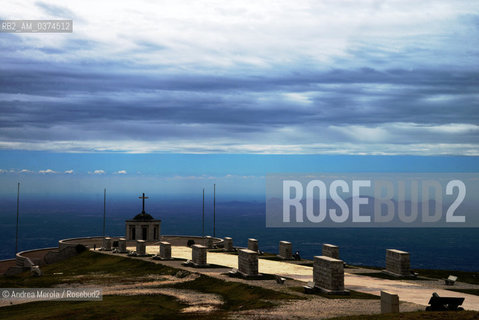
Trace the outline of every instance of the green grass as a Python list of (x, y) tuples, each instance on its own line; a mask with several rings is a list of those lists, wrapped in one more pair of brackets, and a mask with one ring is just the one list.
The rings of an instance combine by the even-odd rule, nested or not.
[[(446, 279), (450, 275), (454, 275), (458, 277), (457, 281), (472, 284), (479, 284), (479, 272), (455, 271), (447, 270), (425, 269), (412, 269), (412, 271), (417, 272), (420, 276), (416, 279), (424, 280), (424, 277), (436, 279)], [(368, 273), (357, 273), (363, 275), (368, 275), (375, 276), (380, 278), (389, 279), (402, 279), (390, 276), (390, 278), (387, 278), (387, 275), (380, 275), (380, 273), (373, 273), (372, 275)], [(358, 267), (368, 269), (381, 270), (385, 268), (370, 266), (356, 266)]]
[(102, 284), (117, 283), (120, 279), (122, 283), (133, 282), (138, 278), (151, 274), (162, 275), (173, 275), (179, 270), (173, 268), (145, 261), (118, 256), (107, 255), (88, 251), (86, 251), (78, 255), (64, 261), (42, 267), (43, 277), (32, 277), (29, 272), (9, 277), (0, 277), (0, 287), (10, 287), (14, 288), (21, 287), (50, 287), (64, 283), (83, 283), (94, 282), (98, 284)]
[[(248, 279), (253, 280), (275, 280), (276, 278), (276, 276), (272, 274), (266, 274), (262, 273), (262, 274), (256, 276), (252, 276), (248, 277)], [(243, 275), (237, 274), (223, 273), (223, 275), (226, 275), (232, 278), (244, 279)], [(291, 280), (291, 278), (288, 279)], [(284, 278), (287, 279), (289, 278)]]
[(469, 311), (442, 312), (430, 312), (423, 311), (419, 312), (410, 312), (394, 314), (361, 315), (357, 316), (352, 316), (340, 317), (329, 319), (332, 320), (479, 320), (479, 312)]
[(286, 263), (290, 262), (294, 262), (298, 263), (298, 261), (291, 259), (284, 259), (276, 255), (264, 255), (262, 256), (258, 256), (259, 259), (262, 259), (275, 261), (286, 262)]
[(472, 284), (479, 284), (479, 272), (454, 271), (446, 270), (423, 269), (413, 269), (421, 276), (438, 279), (446, 279), (450, 275), (454, 275), (458, 277), (457, 281)]
[(350, 265), (350, 267), (356, 268), (360, 268), (376, 270), (381, 270), (385, 269), (384, 267), (374, 266), (358, 265)]
[(226, 311), (231, 311), (264, 308), (268, 308), (276, 305), (270, 300), (298, 299), (302, 299), (295, 295), (280, 292), (246, 284), (237, 282), (230, 282), (202, 275), (198, 278), (189, 282), (178, 283), (172, 286), (172, 287), (180, 289), (186, 289), (193, 290), (205, 293), (218, 294), (223, 298), (224, 303), (221, 308)]
[(357, 275), (369, 276), (371, 277), (383, 279), (396, 280), (427, 280), (426, 278), (422, 277), (419, 276), (415, 278), (411, 277), (397, 277), (381, 272), (373, 272), (371, 273), (354, 273)]
[[(171, 297), (163, 295), (105, 296), (103, 302), (79, 302), (55, 301), (37, 302), (0, 308), (0, 319), (157, 319), (224, 319), (236, 311), (274, 307), (280, 300), (305, 299), (300, 296), (281, 291), (276, 291), (237, 282), (231, 282), (202, 275), (195, 280), (164, 286), (220, 295), (224, 303), (220, 309), (206, 314), (184, 314), (180, 312), (186, 305)], [(180, 270), (146, 261), (85, 251), (79, 255), (61, 262), (43, 267), (44, 277), (32, 277), (28, 272), (10, 277), (0, 277), (0, 287), (49, 287), (60, 284), (84, 283), (95, 284), (122, 283), (148, 281), (145, 275), (173, 275)], [(368, 320), (403, 319), (407, 320), (426, 319), (452, 320), (456, 319), (479, 320), (479, 312), (426, 312), (404, 313), (397, 315), (373, 315), (336, 318), (343, 320)], [(421, 275), (441, 278), (445, 278), (450, 274), (458, 275), (459, 281), (474, 280), (474, 273), (434, 270), (419, 270)], [(349, 296), (339, 296), (319, 294), (327, 298), (336, 299), (379, 299), (378, 296), (352, 291)], [(477, 294), (477, 289), (467, 291), (463, 289), (459, 292)], [(302, 286), (289, 289), (302, 292)], [(64, 273), (57, 276), (53, 273)]]
[(447, 289), (447, 290), (463, 293), (474, 295), (478, 295), (479, 297), (479, 289)]
[(34, 320), (47, 319), (90, 319), (94, 320), (103, 319), (174, 319), (197, 318), (192, 315), (183, 315), (179, 312), (186, 306), (174, 298), (169, 296), (161, 295), (138, 295), (136, 296), (104, 296), (102, 301), (75, 302), (65, 301), (31, 302), (33, 303), (16, 305), (0, 308), (0, 317), (2, 320), (15, 319), (30, 319)]
[[(202, 275), (195, 280), (157, 287), (170, 287), (220, 295), (224, 303), (219, 310), (204, 315), (200, 314), (180, 314), (185, 305), (171, 297), (163, 295), (113, 296), (105, 296), (103, 302), (80, 302), (54, 301), (36, 302), (0, 308), (0, 319), (100, 319), (104, 318), (113, 319), (195, 319), (199, 318), (220, 319), (227, 317), (230, 311), (273, 307), (276, 301), (287, 299), (302, 299), (295, 295), (271, 290), (236, 282), (230, 282)], [(27, 272), (16, 276), (0, 278), (0, 287), (49, 287), (61, 284), (85, 283), (103, 285), (110, 283), (130, 283), (149, 281), (144, 276), (153, 274), (160, 275), (175, 275), (179, 269), (172, 268), (146, 261), (118, 256), (107, 255), (87, 251), (61, 262), (43, 267), (44, 277), (33, 277)], [(62, 275), (53, 275), (61, 271)]]
[[(380, 298), (379, 296), (371, 294), (365, 293), (360, 292), (352, 290), (349, 290), (351, 294), (347, 295), (334, 295), (330, 294), (322, 293), (318, 291), (307, 295), (312, 295), (324, 297), (330, 299), (362, 299), (379, 300)], [(297, 292), (304, 293), (304, 288), (302, 287), (293, 287), (289, 289)]]

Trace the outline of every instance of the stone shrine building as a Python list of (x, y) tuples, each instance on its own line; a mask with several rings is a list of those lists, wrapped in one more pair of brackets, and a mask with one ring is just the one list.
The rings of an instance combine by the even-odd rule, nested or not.
[(154, 241), (158, 241), (160, 237), (161, 220), (154, 219), (151, 215), (145, 212), (145, 199), (148, 199), (143, 192), (143, 195), (138, 198), (142, 199), (143, 206), (142, 208), (142, 212), (136, 215), (133, 219), (125, 221), (126, 227), (126, 240), (137, 240)]

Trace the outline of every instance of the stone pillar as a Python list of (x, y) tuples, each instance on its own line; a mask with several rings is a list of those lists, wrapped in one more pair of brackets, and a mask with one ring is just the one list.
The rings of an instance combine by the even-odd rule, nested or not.
[(399, 298), (397, 294), (395, 294), (385, 291), (381, 291), (381, 313), (399, 313)]
[(160, 234), (161, 229), (160, 231), (161, 222), (157, 224), (150, 224), (149, 226), (147, 239), (151, 241), (159, 240)]
[(159, 253), (159, 257), (163, 259), (171, 259), (171, 244), (168, 242), (166, 242), (162, 241), (161, 243), (160, 241)]
[[(141, 237), (138, 236), (138, 234), (139, 230), (136, 228), (135, 224), (127, 223), (126, 224), (126, 239), (129, 240), (135, 240)], [(133, 236), (133, 232), (134, 234), (136, 236)]]
[(112, 249), (112, 242), (110, 237), (105, 237), (103, 240), (103, 244), (102, 249), (107, 251), (111, 251)]
[(126, 243), (126, 239), (124, 238), (120, 238), (119, 241), (119, 245), (118, 249), (120, 253), (126, 253), (127, 251), (126, 246), (127, 248)]
[(325, 256), (330, 257), (335, 259), (339, 259), (339, 247), (335, 245), (329, 244), (323, 244), (322, 251), (322, 255)]
[(398, 276), (410, 276), (410, 256), (408, 252), (392, 249), (386, 249), (386, 272)]
[(225, 237), (224, 240), (224, 250), (227, 251), (233, 251), (233, 242), (232, 238), (228, 237)]
[(196, 244), (192, 246), (192, 262), (197, 266), (203, 266), (207, 264), (207, 247), (205, 246)]
[(258, 252), (247, 249), (240, 249), (238, 255), (238, 268), (239, 272), (246, 276), (254, 276), (258, 275)]
[(279, 257), (283, 259), (286, 259), (291, 260), (292, 258), (292, 245), (290, 242), (284, 241), (280, 241), (279, 244)]
[(249, 238), (248, 241), (248, 250), (249, 250), (257, 252), (258, 250), (258, 240), (251, 238)]
[(139, 255), (146, 255), (146, 248), (145, 241), (143, 240), (137, 240), (136, 247), (136, 253)]
[(210, 236), (206, 236), (204, 243), (204, 244), (208, 249), (212, 249), (213, 247), (213, 238)]
[(342, 260), (336, 259), (330, 257), (322, 256), (314, 256), (313, 273), (313, 279), (315, 286), (332, 293), (337, 293), (344, 292), (344, 269)]

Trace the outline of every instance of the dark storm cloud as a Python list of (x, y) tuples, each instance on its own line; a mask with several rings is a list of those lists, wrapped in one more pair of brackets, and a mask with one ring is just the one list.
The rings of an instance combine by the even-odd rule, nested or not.
[[(3, 70), (0, 79), (0, 93), (41, 97), (31, 100), (12, 97), (10, 101), (2, 103), (2, 127), (26, 124), (35, 126), (106, 121), (157, 121), (175, 123), (186, 123), (234, 125), (293, 125), (307, 124), (330, 125), (353, 124), (373, 125), (392, 121), (437, 124), (455, 122), (477, 124), (479, 103), (474, 94), (479, 82), (476, 72), (470, 71), (453, 72), (429, 70), (406, 71), (394, 70), (379, 72), (372, 69), (352, 70), (335, 70), (322, 73), (290, 75), (278, 75), (274, 77), (241, 78), (192, 75), (146, 76), (142, 74), (101, 73), (98, 66), (92, 70), (54, 68), (53, 64), (42, 70)], [(281, 94), (289, 92), (308, 92), (311, 102), (306, 105), (285, 99)], [(437, 95), (448, 95), (446, 100), (427, 100)], [(369, 90), (376, 85), (387, 85), (386, 90)]]
[[(92, 149), (99, 148), (104, 141), (118, 144), (120, 151), (125, 140), (168, 143), (173, 146), (188, 144), (183, 151), (213, 150), (221, 151), (236, 145), (257, 145), (257, 149), (271, 145), (291, 145), (294, 152), (317, 150), (314, 144), (325, 143), (332, 149), (339, 143), (362, 144), (366, 153), (375, 149), (378, 143), (404, 147), (398, 153), (404, 152), (409, 144), (468, 144), (467, 153), (477, 150), (479, 119), (479, 70), (477, 65), (479, 51), (464, 39), (474, 42), (478, 34), (478, 15), (458, 15), (447, 21), (454, 28), (432, 27), (423, 33), (415, 26), (398, 35), (403, 25), (392, 23), (384, 34), (376, 26), (389, 25), (382, 13), (396, 18), (396, 12), (383, 12), (374, 17), (379, 20), (369, 26), (363, 17), (344, 31), (338, 24), (338, 37), (320, 34), (310, 25), (305, 38), (295, 32), (305, 26), (299, 24), (293, 33), (280, 26), (259, 25), (255, 32), (226, 25), (219, 31), (215, 16), (211, 24), (201, 21), (189, 22), (170, 32), (147, 33), (161, 26), (175, 23), (168, 18), (160, 19), (139, 33), (129, 33), (129, 29), (117, 21), (115, 28), (93, 29), (101, 35), (87, 33), (49, 37), (2, 34), (0, 41), (0, 148), (10, 148), (13, 143), (44, 143), (38, 148), (47, 150), (49, 143), (76, 141), (102, 141), (91, 145)], [(35, 2), (36, 6), (49, 16), (74, 19), (84, 29), (98, 20), (88, 19), (81, 7), (77, 18), (69, 8), (44, 2)], [(197, 41), (194, 26), (206, 29), (201, 41)], [(67, 151), (81, 151), (83, 146), (67, 146)], [(421, 14), (417, 26), (428, 25)], [(460, 153), (467, 149), (460, 147), (450, 152)], [(279, 39), (274, 35), (289, 32)], [(384, 10), (383, 6), (373, 7), (377, 11)], [(272, 41), (262, 47), (264, 39)], [(204, 138), (204, 145), (197, 144)]]

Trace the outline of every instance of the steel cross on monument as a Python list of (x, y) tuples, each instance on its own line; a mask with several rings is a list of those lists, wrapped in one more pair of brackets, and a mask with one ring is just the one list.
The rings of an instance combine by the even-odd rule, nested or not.
[(145, 211), (145, 199), (147, 199), (150, 197), (145, 197), (145, 193), (143, 193), (141, 197), (138, 198), (141, 199), (142, 199), (142, 212), (144, 215)]

